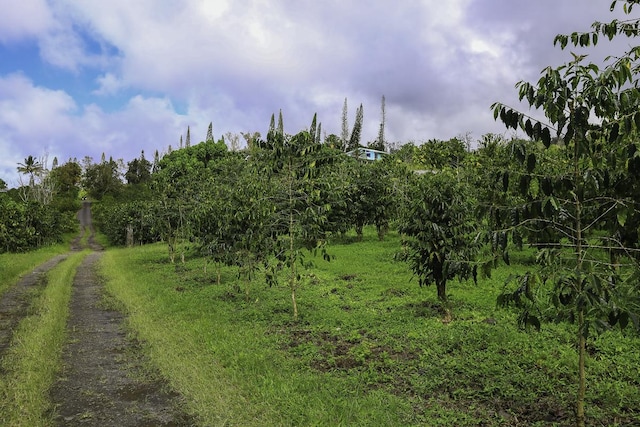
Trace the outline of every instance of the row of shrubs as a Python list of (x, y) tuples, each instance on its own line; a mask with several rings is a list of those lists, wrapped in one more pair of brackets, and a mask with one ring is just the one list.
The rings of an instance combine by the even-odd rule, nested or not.
[(69, 210), (63, 211), (52, 205), (47, 205), (34, 201), (25, 202), (16, 200), (7, 194), (0, 194), (0, 253), (7, 252), (22, 252), (62, 241), (64, 234), (75, 230), (77, 222), (75, 218), (75, 213)]

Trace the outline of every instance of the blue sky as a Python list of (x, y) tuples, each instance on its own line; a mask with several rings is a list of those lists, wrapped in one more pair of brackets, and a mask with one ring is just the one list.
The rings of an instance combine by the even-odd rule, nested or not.
[[(564, 63), (571, 55), (551, 46), (555, 34), (587, 29), (594, 20), (609, 21), (615, 16), (609, 12), (609, 2), (598, 0), (380, 0), (374, 1), (312, 0), (110, 0), (0, 0), (0, 129), (0, 177), (11, 186), (19, 185), (16, 165), (29, 155), (62, 161), (89, 156), (98, 161), (102, 153), (128, 162), (144, 150), (149, 159), (155, 150), (165, 152), (169, 145), (176, 147), (189, 125), (193, 143), (204, 139), (209, 122), (213, 122), (215, 137), (243, 132), (266, 132), (271, 114), (282, 110), (286, 132), (293, 133), (308, 127), (315, 112), (325, 132), (340, 134), (342, 105), (347, 97), (351, 125), (360, 102), (364, 107), (363, 143), (375, 139), (379, 125), (381, 96), (386, 98), (386, 140), (402, 143), (469, 135), (473, 142), (489, 132), (511, 135), (492, 116), (489, 106), (497, 100), (518, 107), (515, 83), (521, 80), (535, 81), (544, 66)], [(610, 53), (611, 46), (599, 49)]]

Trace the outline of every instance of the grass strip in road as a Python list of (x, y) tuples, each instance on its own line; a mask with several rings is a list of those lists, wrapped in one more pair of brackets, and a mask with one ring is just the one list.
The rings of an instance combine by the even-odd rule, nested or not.
[(66, 324), (69, 313), (69, 305), (73, 281), (78, 267), (88, 252), (73, 253), (63, 262), (47, 273), (47, 286), (35, 300), (31, 312), (20, 324), (14, 335), (12, 345), (2, 363), (3, 374), (0, 378), (0, 424), (15, 427), (23, 426), (34, 427), (51, 425), (47, 415), (50, 410), (49, 390), (59, 369), (62, 350), (66, 335)]
[(4, 253), (0, 254), (0, 296), (11, 286), (17, 282), (20, 277), (30, 272), (39, 265), (43, 263), (57, 255), (65, 253), (69, 251), (69, 242), (72, 236), (65, 236), (64, 242), (59, 244), (43, 247), (36, 250), (23, 253)]

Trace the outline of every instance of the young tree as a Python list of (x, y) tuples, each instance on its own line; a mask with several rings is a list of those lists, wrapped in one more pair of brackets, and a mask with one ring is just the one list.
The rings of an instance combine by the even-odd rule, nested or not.
[[(514, 153), (527, 170), (518, 178), (529, 202), (520, 211), (520, 225), (549, 226), (564, 238), (553, 245), (541, 248), (539, 257), (544, 263), (540, 269), (519, 277), (515, 290), (505, 291), (498, 301), (503, 304), (514, 304), (523, 308), (522, 322), (539, 328), (541, 320), (546, 320), (539, 308), (542, 300), (535, 296), (547, 291), (553, 315), (548, 320), (562, 319), (575, 323), (578, 358), (578, 387), (576, 401), (576, 426), (585, 427), (585, 406), (587, 342), (594, 333), (617, 324), (624, 327), (632, 321), (638, 327), (639, 266), (636, 246), (626, 246), (617, 233), (623, 229), (628, 219), (640, 215), (636, 189), (623, 184), (632, 170), (640, 145), (635, 137), (640, 127), (638, 61), (639, 46), (635, 46), (625, 53), (607, 58), (603, 66), (586, 62), (586, 56), (572, 54), (573, 60), (557, 68), (547, 67), (536, 84), (518, 82), (519, 96), (533, 107), (542, 109), (548, 122), (544, 123), (500, 103), (493, 104), (494, 115), (509, 128), (519, 128), (535, 140), (540, 140), (548, 150), (553, 145), (552, 133), (563, 146), (558, 152), (564, 167), (552, 173), (539, 174), (540, 159), (534, 151), (518, 150)], [(599, 34), (611, 39), (618, 35), (633, 37), (638, 34), (639, 19), (606, 23), (593, 23), (593, 31), (556, 36), (553, 44), (587, 47), (598, 42)], [(602, 255), (613, 251), (625, 254), (624, 259), (614, 262), (606, 262)], [(623, 1), (627, 14), (638, 1)], [(541, 191), (531, 192), (533, 182), (539, 183)]]
[(298, 318), (297, 292), (300, 282), (300, 276), (298, 272), (298, 264), (302, 262), (304, 249), (312, 250), (323, 249), (327, 206), (319, 198), (321, 193), (318, 189), (317, 175), (319, 165), (327, 159), (315, 156), (322, 148), (306, 130), (291, 137), (277, 131), (269, 134), (266, 141), (261, 141), (260, 146), (265, 154), (267, 171), (274, 181), (274, 198), (275, 206), (271, 232), (275, 239), (274, 246), (276, 260), (288, 269), (288, 281), (291, 294), (294, 318)]
[(398, 231), (406, 237), (405, 243), (406, 249), (403, 256), (409, 263), (414, 273), (418, 278), (420, 286), (436, 284), (438, 298), (443, 306), (445, 320), (450, 321), (450, 315), (446, 286), (448, 281), (454, 278), (466, 279), (473, 277), (476, 281), (477, 273), (476, 256), (480, 248), (478, 224), (473, 216), (474, 208), (473, 198), (464, 182), (457, 181), (451, 171), (445, 171), (415, 177), (408, 190), (407, 205), (399, 222)]

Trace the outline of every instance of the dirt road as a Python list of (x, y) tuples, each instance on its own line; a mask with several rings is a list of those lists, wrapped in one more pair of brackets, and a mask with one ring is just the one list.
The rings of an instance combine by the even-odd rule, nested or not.
[[(58, 379), (50, 393), (53, 410), (49, 415), (54, 425), (67, 427), (76, 426), (126, 427), (131, 426), (190, 426), (195, 424), (180, 408), (181, 398), (170, 391), (167, 385), (151, 367), (141, 351), (141, 345), (127, 334), (124, 315), (105, 304), (102, 282), (97, 273), (97, 263), (103, 254), (102, 249), (95, 241), (91, 218), (90, 202), (85, 202), (77, 217), (81, 225), (80, 235), (72, 242), (72, 250), (92, 249), (78, 269), (74, 280), (67, 329), (67, 342), (63, 351), (63, 366)], [(31, 301), (31, 291), (47, 285), (45, 273), (67, 257), (61, 255), (40, 266), (5, 293), (0, 300), (0, 359), (12, 341), (12, 332), (22, 319), (26, 317)], [(84, 240), (85, 233), (91, 234)]]
[(119, 312), (104, 307), (101, 283), (94, 268), (102, 253), (94, 252), (87, 256), (78, 270), (74, 283), (68, 326), (69, 339), (63, 355), (63, 373), (50, 394), (56, 407), (54, 419), (58, 426), (187, 426), (193, 424), (179, 409), (179, 397), (167, 391), (166, 385), (146, 365), (138, 344), (128, 337), (123, 326), (124, 316)]

